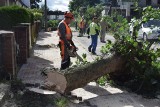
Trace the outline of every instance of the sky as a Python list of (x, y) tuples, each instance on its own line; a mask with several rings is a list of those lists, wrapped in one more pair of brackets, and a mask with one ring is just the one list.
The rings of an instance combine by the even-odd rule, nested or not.
[[(48, 6), (50, 10), (55, 10), (68, 11), (68, 7), (69, 1), (72, 1), (70, 0), (47, 0), (47, 6)], [(42, 0), (42, 3), (40, 4), (44, 4), (44, 0)]]

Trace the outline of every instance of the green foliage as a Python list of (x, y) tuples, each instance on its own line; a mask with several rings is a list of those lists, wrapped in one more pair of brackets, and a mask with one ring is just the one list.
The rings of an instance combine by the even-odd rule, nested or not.
[[(101, 51), (104, 55), (110, 53), (114, 53), (120, 56), (123, 56), (126, 60), (126, 66), (124, 66), (124, 68), (125, 74), (123, 73), (117, 76), (117, 78), (112, 78), (115, 80), (118, 78), (118, 82), (122, 81), (124, 85), (128, 86), (128, 87), (132, 88), (132, 90), (146, 94), (150, 93), (155, 94), (159, 88), (160, 86), (160, 61), (156, 60), (160, 57), (159, 53), (159, 49), (155, 50), (149, 48), (153, 43), (151, 42), (137, 41), (138, 30), (140, 29), (141, 24), (147, 21), (151, 18), (155, 18), (155, 19), (159, 18), (160, 12), (159, 13), (160, 10), (154, 9), (150, 7), (148, 7), (144, 9), (143, 16), (141, 19), (136, 19), (132, 20), (132, 21), (134, 25), (133, 37), (130, 36), (128, 23), (126, 19), (119, 15), (113, 16), (112, 17), (106, 16), (105, 18), (109, 25), (109, 30), (113, 33), (116, 40), (115, 44), (108, 43), (106, 46), (103, 46)], [(114, 20), (116, 17), (116, 21)], [(125, 79), (124, 76), (124, 74), (125, 75)]]
[(92, 20), (94, 16), (97, 16), (100, 20), (101, 18), (101, 13), (103, 9), (103, 6), (100, 4), (94, 7), (87, 7), (87, 9), (85, 13), (84, 12), (84, 17), (87, 22)]
[(84, 52), (82, 55), (81, 61), (80, 59), (77, 59), (76, 64), (77, 66), (82, 65), (84, 65), (90, 62), (87, 61), (87, 56)]
[(59, 21), (57, 20), (49, 20), (48, 23), (48, 27), (50, 27), (57, 28), (59, 23)]
[(34, 15), (34, 19), (35, 21), (40, 20), (42, 20), (42, 10), (38, 9), (28, 9), (28, 11), (29, 11)]
[(66, 98), (62, 97), (62, 98), (56, 100), (55, 103), (56, 107), (67, 107), (68, 103), (68, 100)]
[(101, 52), (103, 56), (108, 55), (111, 49), (112, 49), (113, 43), (109, 40), (107, 40), (107, 42), (104, 47), (103, 45), (101, 48)]
[(100, 77), (97, 81), (99, 85), (104, 86), (105, 86), (107, 79), (107, 77), (105, 76), (101, 76), (103, 77)]
[(80, 10), (80, 6), (81, 7), (94, 6), (95, 6), (95, 5), (100, 3), (100, 0), (94, 0), (94, 3), (93, 0), (72, 0), (71, 2), (70, 0), (69, 7), (70, 11), (79, 11)]
[(5, 7), (0, 7), (0, 29), (4, 29), (8, 30), (12, 29), (12, 27), (17, 25), (19, 23), (28, 23), (33, 22), (33, 19), (34, 17), (32, 13), (24, 8), (16, 6), (9, 6)]
[(143, 9), (143, 13), (142, 11), (143, 17), (142, 18), (143, 22), (145, 22), (150, 19), (152, 18), (155, 19), (160, 19), (160, 9), (156, 8), (153, 8), (150, 6), (146, 7)]
[(34, 14), (34, 19), (35, 21), (40, 20), (42, 20), (42, 13), (40, 13), (36, 12), (32, 14)]

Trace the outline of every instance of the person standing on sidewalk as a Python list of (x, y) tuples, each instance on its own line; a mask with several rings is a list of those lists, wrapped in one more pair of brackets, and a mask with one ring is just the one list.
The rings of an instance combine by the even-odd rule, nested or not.
[(65, 12), (64, 16), (65, 14), (65, 16), (64, 20), (61, 21), (58, 26), (58, 34), (60, 39), (59, 43), (59, 47), (60, 47), (62, 62), (61, 60), (61, 70), (63, 70), (67, 68), (69, 68), (70, 64), (70, 56), (68, 52), (68, 51), (72, 46), (76, 51), (76, 46), (74, 44), (72, 40), (72, 32), (69, 26), (69, 24), (73, 21), (74, 17), (72, 13), (70, 12)]
[(106, 33), (107, 23), (106, 23), (104, 18), (102, 18), (100, 22), (100, 40), (102, 43), (106, 43), (105, 38)]
[(75, 20), (75, 27), (76, 31), (78, 29), (77, 26), (78, 28), (77, 20)]
[(91, 44), (88, 48), (88, 51), (91, 52), (92, 52), (92, 54), (96, 55), (96, 50), (98, 39), (99, 31), (99, 27), (97, 23), (98, 23), (98, 21), (97, 17), (94, 17), (91, 24), (89, 26), (90, 31), (89, 29), (89, 34), (91, 37)]
[(80, 31), (80, 35), (78, 36), (83, 36), (85, 28), (85, 24), (83, 16), (82, 19), (79, 24)]

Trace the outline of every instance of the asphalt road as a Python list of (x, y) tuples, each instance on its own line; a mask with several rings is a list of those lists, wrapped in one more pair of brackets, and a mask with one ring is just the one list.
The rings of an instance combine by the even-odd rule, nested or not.
[[(73, 32), (73, 38), (77, 40), (81, 43), (84, 48), (88, 49), (88, 47), (91, 43), (91, 38), (88, 39), (88, 35), (86, 33), (84, 36), (80, 37), (78, 37), (79, 33), (77, 32)], [(98, 37), (98, 43), (96, 51), (97, 55), (101, 55), (101, 52), (100, 51), (102, 46), (103, 46), (107, 43), (104, 43), (100, 42), (100, 37)], [(108, 41), (106, 40), (111, 40), (113, 43), (115, 41), (114, 37), (112, 35), (108, 34), (106, 34), (105, 40)]]

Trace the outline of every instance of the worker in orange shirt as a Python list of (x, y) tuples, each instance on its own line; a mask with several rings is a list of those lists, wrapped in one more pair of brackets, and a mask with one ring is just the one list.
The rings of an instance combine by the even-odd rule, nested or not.
[(76, 50), (77, 49), (72, 40), (72, 32), (69, 26), (69, 24), (73, 21), (74, 17), (72, 13), (70, 12), (65, 12), (64, 16), (65, 15), (64, 21), (63, 19), (59, 24), (58, 29), (58, 34), (60, 39), (59, 43), (61, 54), (62, 61), (61, 62), (61, 70), (63, 70), (67, 68), (69, 68), (70, 64), (70, 56), (68, 50), (71, 50), (69, 49), (73, 48), (75, 52)]
[(85, 27), (85, 22), (83, 16), (82, 19), (79, 24), (80, 32), (79, 36), (83, 36), (85, 32), (84, 33)]

